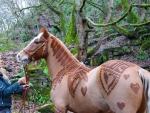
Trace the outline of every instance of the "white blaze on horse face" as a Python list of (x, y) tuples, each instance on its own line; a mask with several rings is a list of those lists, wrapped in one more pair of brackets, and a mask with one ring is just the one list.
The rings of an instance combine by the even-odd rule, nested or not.
[(21, 51), (17, 54), (16, 58), (17, 56), (17, 60), (18, 62), (22, 62), (23, 63), (27, 58), (28, 60), (28, 55), (26, 53), (25, 55), (23, 51)]
[[(38, 39), (41, 37), (43, 33), (40, 33), (38, 36), (35, 37), (34, 39), (25, 47), (24, 50), (20, 51), (17, 55), (16, 57), (17, 57), (17, 60), (19, 62), (25, 63), (25, 62), (28, 63), (28, 60), (29, 60), (29, 55), (24, 50), (26, 50), (27, 48), (30, 48), (30, 45), (33, 43), (34, 43), (35, 40)], [(33, 49), (32, 47), (31, 49)], [(32, 50), (31, 51), (32, 51)]]
[(35, 40), (40, 38), (41, 37), (43, 33), (40, 33), (39, 35), (34, 38), (33, 39), (25, 48), (25, 49), (29, 47), (32, 43), (34, 43)]

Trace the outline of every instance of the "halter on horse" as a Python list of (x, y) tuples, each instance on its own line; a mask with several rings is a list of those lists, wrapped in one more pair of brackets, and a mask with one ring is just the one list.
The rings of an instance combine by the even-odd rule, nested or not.
[(42, 27), (42, 32), (30, 42), (30, 44), (17, 54), (17, 61), (24, 63), (29, 63), (36, 60), (43, 58), (45, 59), (49, 70), (52, 81), (51, 97), (53, 102), (55, 106), (55, 113), (66, 113), (67, 111), (71, 111), (75, 113), (150, 113), (150, 73), (138, 66), (132, 63), (120, 60), (111, 60), (104, 63), (98, 67), (93, 69), (88, 68), (77, 60), (69, 51), (61, 41), (54, 36), (48, 33), (46, 29)]

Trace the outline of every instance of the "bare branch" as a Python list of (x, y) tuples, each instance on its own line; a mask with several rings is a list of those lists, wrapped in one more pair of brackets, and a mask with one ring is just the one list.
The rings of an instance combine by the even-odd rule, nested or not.
[(57, 7), (61, 5), (64, 1), (65, 0), (61, 0), (57, 5)]
[(42, 6), (43, 5), (39, 5), (35, 6), (32, 6), (23, 8), (19, 11), (22, 12), (24, 10), (34, 8), (38, 8)]
[(58, 15), (61, 15), (62, 13), (54, 8), (47, 0), (42, 0), (43, 3), (50, 9), (55, 13)]
[(150, 7), (150, 4), (132, 4), (133, 7), (145, 8)]
[(140, 27), (141, 26), (150, 24), (150, 21), (147, 21), (149, 22), (145, 22), (140, 24), (129, 24), (133, 27)]
[(94, 7), (95, 7), (103, 12), (104, 11), (100, 8), (103, 7), (99, 5), (92, 2), (88, 0), (86, 2)]

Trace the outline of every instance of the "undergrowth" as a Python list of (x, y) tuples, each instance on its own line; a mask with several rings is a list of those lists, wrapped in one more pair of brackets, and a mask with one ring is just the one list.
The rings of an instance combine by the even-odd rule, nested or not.
[(9, 38), (1, 34), (0, 35), (0, 51), (3, 52), (7, 52), (8, 51), (15, 46), (13, 41)]

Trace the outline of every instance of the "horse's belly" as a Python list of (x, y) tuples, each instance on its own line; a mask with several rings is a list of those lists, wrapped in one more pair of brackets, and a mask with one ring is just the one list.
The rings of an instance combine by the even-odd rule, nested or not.
[(73, 99), (71, 95), (69, 99), (70, 101), (70, 107), (74, 109), (77, 113), (102, 113), (101, 111), (109, 110), (109, 107), (107, 103), (104, 99), (101, 93), (100, 88), (101, 88), (100, 85), (100, 81), (98, 74), (99, 76), (98, 71), (99, 73), (98, 69), (100, 68), (96, 68), (94, 69), (88, 73), (88, 81), (86, 81), (82, 80), (78, 86), (75, 93), (75, 97), (74, 95)]
[(75, 96), (76, 99), (72, 100), (70, 103), (70, 109), (71, 107), (73, 111), (74, 109), (74, 112), (79, 113), (102, 113), (102, 109), (103, 111), (108, 110), (109, 110), (109, 107), (106, 101), (97, 95), (93, 93), (91, 94), (86, 93), (88, 94), (84, 97), (80, 96), (82, 97), (77, 99)]
[(73, 107), (73, 110), (70, 106), (71, 110), (70, 108), (69, 110), (75, 113), (101, 113), (102, 111), (98, 108), (93, 106), (89, 106), (79, 105), (75, 107)]
[(70, 111), (72, 111), (74, 113), (112, 113), (112, 111), (110, 109), (102, 110), (100, 108), (99, 109), (97, 105), (97, 107), (95, 106), (96, 107), (92, 106), (82, 106), (82, 109), (80, 105), (79, 104), (77, 108), (74, 109), (76, 110), (70, 109)]

